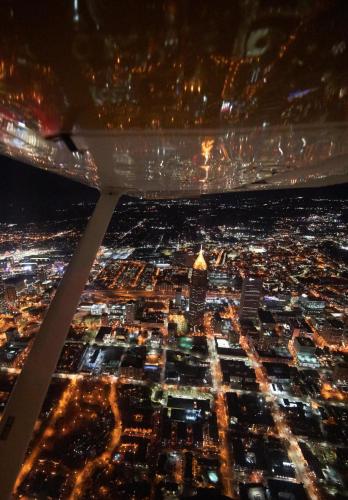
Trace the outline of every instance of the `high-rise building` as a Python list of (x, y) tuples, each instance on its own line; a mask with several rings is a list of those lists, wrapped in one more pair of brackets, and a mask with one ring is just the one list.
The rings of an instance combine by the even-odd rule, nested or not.
[(182, 289), (180, 288), (176, 288), (175, 293), (175, 306), (177, 307), (181, 307), (182, 303)]
[(130, 324), (134, 322), (135, 320), (137, 307), (135, 301), (130, 301), (126, 304), (125, 311), (125, 322), (128, 324)]
[(176, 336), (177, 332), (177, 323), (175, 322), (169, 322), (168, 325), (168, 339), (170, 343), (175, 341)]
[(241, 320), (253, 320), (257, 318), (261, 295), (262, 289), (262, 281), (258, 278), (247, 277), (243, 280), (241, 300), (240, 305), (239, 316)]
[(207, 277), (207, 264), (204, 258), (202, 249), (201, 249), (193, 266), (192, 279), (191, 278), (190, 297), (189, 320), (192, 325), (198, 325), (202, 323), (204, 312), (207, 287), (208, 282)]

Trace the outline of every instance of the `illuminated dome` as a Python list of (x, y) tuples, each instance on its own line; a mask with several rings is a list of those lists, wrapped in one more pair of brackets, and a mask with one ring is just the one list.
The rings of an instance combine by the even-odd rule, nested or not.
[(193, 269), (203, 271), (207, 270), (207, 264), (204, 258), (202, 247), (194, 263), (193, 268)]

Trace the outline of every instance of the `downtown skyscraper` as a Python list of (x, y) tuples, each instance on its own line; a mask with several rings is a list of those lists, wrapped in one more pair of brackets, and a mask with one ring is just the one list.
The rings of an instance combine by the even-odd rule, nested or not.
[(190, 295), (190, 299), (189, 320), (192, 326), (199, 325), (202, 323), (204, 312), (207, 287), (208, 282), (207, 277), (207, 264), (204, 258), (203, 254), (203, 250), (201, 249), (194, 263), (191, 281)]
[(258, 278), (247, 277), (243, 280), (241, 300), (240, 305), (239, 316), (241, 320), (253, 320), (257, 318), (260, 301), (262, 290), (262, 281)]

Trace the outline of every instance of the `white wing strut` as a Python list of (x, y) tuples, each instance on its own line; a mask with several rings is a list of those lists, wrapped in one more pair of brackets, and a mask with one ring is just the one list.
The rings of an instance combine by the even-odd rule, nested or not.
[(36, 336), (31, 350), (9, 398), (0, 425), (0, 500), (6, 500), (12, 497), (12, 492), (33, 432), (34, 425), (38, 417), (52, 377), (56, 367), (83, 289), (88, 279), (89, 273), (108, 226), (115, 207), (120, 197), (120, 193), (102, 193), (87, 226), (84, 234), (62, 279), (46, 314), (40, 329)]

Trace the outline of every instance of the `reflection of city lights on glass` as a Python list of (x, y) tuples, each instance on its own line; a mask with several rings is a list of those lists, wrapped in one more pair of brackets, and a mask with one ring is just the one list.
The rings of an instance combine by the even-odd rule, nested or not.
[(74, 0), (73, 3), (73, 12), (74, 10), (73, 21), (75, 22), (79, 22), (79, 9), (78, 0)]
[(211, 155), (211, 152), (214, 145), (214, 139), (207, 139), (202, 142), (201, 149), (202, 156), (205, 158), (205, 163), (200, 167), (205, 170), (205, 177), (202, 179), (199, 181), (204, 183), (207, 182), (210, 167), (207, 163)]
[(207, 139), (202, 142), (201, 149), (202, 156), (205, 158), (205, 163), (206, 165), (210, 157), (211, 151), (214, 145), (214, 139)]
[(200, 179), (200, 182), (207, 182), (208, 178), (208, 174), (210, 167), (209, 165), (203, 165), (199, 168), (201, 168), (205, 170), (205, 177), (202, 179)]

